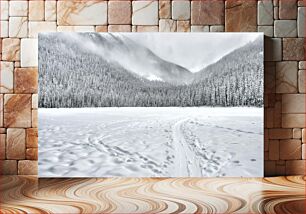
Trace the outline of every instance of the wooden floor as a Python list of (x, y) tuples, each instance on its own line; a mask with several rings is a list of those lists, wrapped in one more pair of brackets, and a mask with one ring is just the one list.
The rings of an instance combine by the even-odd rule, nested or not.
[(290, 213), (294, 214), (305, 213), (305, 177), (300, 176), (267, 178), (263, 179), (223, 178), (173, 178), (169, 179), (149, 178), (144, 179), (132, 178), (125, 179), (121, 178), (102, 179), (39, 179), (35, 177), (25, 176), (2, 176), (0, 180), (1, 193), (0, 193), (2, 213), (21, 213), (23, 212), (32, 213), (142, 213), (146, 212), (155, 213), (161, 212), (166, 213), (180, 212), (185, 213), (271, 213), (281, 214)]

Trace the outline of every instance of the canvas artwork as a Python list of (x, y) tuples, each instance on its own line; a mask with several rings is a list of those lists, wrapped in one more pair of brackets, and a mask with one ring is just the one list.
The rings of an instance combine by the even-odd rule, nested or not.
[(263, 33), (258, 33), (69, 33), (39, 33), (39, 177), (195, 177), (228, 176), (259, 177), (263, 175)]

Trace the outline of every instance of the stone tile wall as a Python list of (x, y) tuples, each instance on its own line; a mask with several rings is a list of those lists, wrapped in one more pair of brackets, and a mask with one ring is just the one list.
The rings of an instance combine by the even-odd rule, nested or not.
[(265, 44), (265, 171), (265, 176), (282, 175), (305, 174), (306, 151), (305, 106), (305, 72), (306, 68), (305, 55), (305, 1), (297, 0), (175, 0), (133, 0), (111, 0), (107, 1), (99, 0), (48, 0), (44, 1), (36, 0), (1, 0), (0, 45), (1, 71), (0, 82), (0, 174), (37, 174), (37, 150), (38, 145), (37, 132), (37, 36), (39, 32), (47, 31), (106, 32), (213, 32), (262, 32), (266, 35)]

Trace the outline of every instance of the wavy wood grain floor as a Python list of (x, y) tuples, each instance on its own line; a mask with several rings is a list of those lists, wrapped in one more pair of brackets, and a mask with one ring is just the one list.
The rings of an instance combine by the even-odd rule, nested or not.
[(121, 178), (103, 179), (90, 178), (86, 179), (39, 179), (29, 176), (2, 176), (0, 180), (1, 194), (1, 213), (8, 213), (112, 213), (157, 213), (161, 212), (166, 213), (249, 213), (276, 213), (281, 214), (290, 213), (294, 214), (305, 213), (305, 177), (299, 176), (267, 178), (263, 179), (247, 178), (173, 178), (166, 179), (152, 178), (131, 178), (125, 179)]

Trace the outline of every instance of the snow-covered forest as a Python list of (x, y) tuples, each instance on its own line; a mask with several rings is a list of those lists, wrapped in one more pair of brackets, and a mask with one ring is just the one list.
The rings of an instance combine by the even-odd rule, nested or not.
[[(195, 106), (254, 106), (261, 107), (263, 103), (263, 41), (261, 36), (256, 40), (236, 49), (212, 64), (193, 73), (187, 69), (159, 57), (149, 49), (131, 40), (125, 35), (117, 35), (90, 33), (67, 34), (63, 33), (47, 33), (39, 35), (39, 106), (45, 108), (68, 108), (91, 107), (132, 107)], [(120, 61), (130, 60), (133, 66), (124, 66)]]

